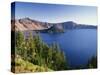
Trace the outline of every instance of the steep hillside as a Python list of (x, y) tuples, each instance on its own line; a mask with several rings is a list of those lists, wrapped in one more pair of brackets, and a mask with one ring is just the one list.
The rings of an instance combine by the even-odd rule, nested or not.
[[(23, 60), (21, 57), (22, 56), (17, 55), (17, 57), (15, 59), (12, 63), (12, 69), (11, 70), (16, 73), (21, 73), (34, 72), (43, 72), (50, 71), (48, 72), (52, 71), (54, 70), (52, 70), (47, 67), (39, 66), (40, 65), (35, 65), (32, 63), (28, 61)], [(15, 65), (13, 65), (14, 62)]]
[(19, 31), (33, 30), (42, 30), (47, 29), (51, 27), (51, 25), (45, 22), (41, 22), (29, 19), (30, 18), (22, 18), (24, 19), (12, 20), (11, 22), (12, 26), (12, 30)]

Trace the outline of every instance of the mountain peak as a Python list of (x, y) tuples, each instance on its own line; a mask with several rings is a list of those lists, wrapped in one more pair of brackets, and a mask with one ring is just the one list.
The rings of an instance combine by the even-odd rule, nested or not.
[(26, 18), (22, 18), (18, 20), (28, 21), (33, 20), (27, 17), (24, 17)]
[(78, 24), (76, 22), (72, 21), (68, 21), (65, 23), (76, 24)]

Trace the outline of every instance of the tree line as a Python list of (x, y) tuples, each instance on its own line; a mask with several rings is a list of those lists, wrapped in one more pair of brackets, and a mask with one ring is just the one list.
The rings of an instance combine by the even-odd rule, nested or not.
[(33, 64), (45, 67), (45, 68), (49, 68), (56, 71), (57, 69), (57, 71), (60, 70), (64, 70), (68, 69), (67, 61), (64, 53), (60, 48), (58, 44), (54, 42), (51, 46), (49, 46), (45, 43), (44, 43), (39, 35), (40, 34), (35, 34), (33, 37), (32, 33), (29, 33), (29, 35), (26, 39), (24, 36), (24, 33), (22, 32), (17, 32), (16, 35), (16, 43), (15, 50), (16, 48), (15, 53), (15, 55), (20, 55), (24, 61), (25, 60), (26, 60), (32, 63)]

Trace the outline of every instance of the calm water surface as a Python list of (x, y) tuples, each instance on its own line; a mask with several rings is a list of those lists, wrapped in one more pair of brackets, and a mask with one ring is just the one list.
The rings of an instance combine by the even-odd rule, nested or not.
[(61, 49), (62, 50), (63, 50), (66, 56), (69, 61), (69, 65), (72, 67), (76, 67), (80, 65), (83, 65), (87, 63), (88, 59), (95, 55), (96, 55), (97, 45), (97, 33), (96, 29), (77, 29), (73, 30), (65, 31), (65, 33), (54, 34), (46, 33), (41, 33), (40, 35), (43, 41), (49, 45), (53, 43), (53, 42), (57, 42), (59, 45)]

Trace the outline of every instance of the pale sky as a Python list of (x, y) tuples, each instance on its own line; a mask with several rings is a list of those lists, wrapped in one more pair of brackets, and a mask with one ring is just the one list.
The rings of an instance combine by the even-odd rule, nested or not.
[[(16, 15), (15, 17), (16, 19), (28, 17), (32, 19), (38, 20), (43, 22), (56, 23), (62, 22), (73, 21), (80, 24), (86, 24), (93, 25), (97, 25), (97, 7), (93, 6), (86, 6), (70, 5), (63, 5), (49, 4), (33, 3), (32, 3), (16, 2), (15, 11), (15, 15)], [(11, 12), (14, 13), (14, 11)]]

